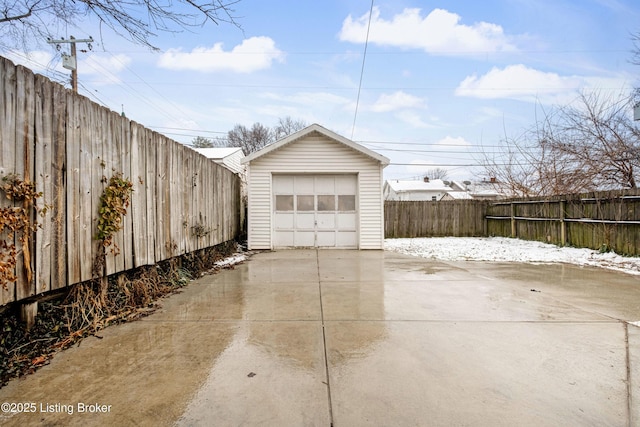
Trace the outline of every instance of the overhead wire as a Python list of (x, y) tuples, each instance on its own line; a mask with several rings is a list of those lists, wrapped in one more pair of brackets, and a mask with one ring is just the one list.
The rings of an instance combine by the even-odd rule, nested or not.
[(367, 54), (367, 50), (370, 31), (371, 22), (373, 13), (374, 0), (371, 0), (370, 10), (369, 15), (366, 35), (362, 63), (360, 75), (357, 95), (354, 116), (351, 134), (351, 139), (353, 139), (356, 123), (358, 111), (361, 92), (363, 78), (366, 58)]

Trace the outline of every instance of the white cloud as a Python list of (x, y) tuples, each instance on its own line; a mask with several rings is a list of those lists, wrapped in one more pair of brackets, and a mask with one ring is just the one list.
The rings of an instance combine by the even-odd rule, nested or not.
[(36, 72), (45, 72), (49, 71), (53, 68), (59, 71), (63, 68), (52, 67), (53, 56), (50, 52), (37, 50), (26, 53), (18, 51), (12, 50), (1, 54), (5, 57), (18, 65), (22, 65)]
[[(380, 17), (380, 9), (374, 6), (369, 35), (369, 42), (381, 45), (409, 48), (422, 49), (432, 54), (451, 55), (474, 55), (488, 52), (517, 51), (516, 47), (506, 35), (500, 25), (484, 22), (475, 23), (471, 25), (460, 24), (461, 16), (443, 9), (435, 9), (423, 18), (419, 8), (407, 8), (390, 20), (386, 20)], [(356, 43), (365, 43), (369, 17), (368, 13), (356, 19), (350, 15), (345, 19), (339, 36), (340, 40)]]
[(547, 98), (552, 95), (578, 89), (583, 83), (582, 79), (574, 76), (564, 77), (554, 73), (540, 71), (518, 64), (501, 69), (494, 67), (486, 74), (482, 76), (473, 75), (464, 79), (455, 91), (455, 95), (487, 99), (508, 98), (526, 100), (538, 100), (542, 97)]
[(485, 99), (513, 99), (544, 103), (563, 103), (570, 102), (575, 97), (576, 93), (582, 90), (604, 90), (619, 93), (625, 91), (628, 83), (624, 77), (563, 76), (556, 73), (540, 71), (521, 64), (507, 66), (502, 69), (495, 67), (485, 74), (479, 77), (475, 75), (469, 76), (463, 80), (455, 91), (455, 95)]
[(247, 73), (270, 68), (274, 61), (283, 62), (285, 54), (275, 47), (275, 43), (270, 37), (260, 36), (247, 39), (229, 51), (223, 51), (223, 43), (217, 43), (212, 47), (198, 47), (189, 52), (183, 52), (179, 49), (171, 49), (162, 55), (158, 63), (159, 67), (176, 70), (189, 70), (205, 72), (226, 71), (232, 71), (242, 73)]
[(420, 98), (406, 93), (402, 91), (397, 91), (391, 94), (382, 94), (370, 109), (375, 112), (388, 112), (402, 109), (413, 108), (419, 108), (424, 106), (424, 101)]

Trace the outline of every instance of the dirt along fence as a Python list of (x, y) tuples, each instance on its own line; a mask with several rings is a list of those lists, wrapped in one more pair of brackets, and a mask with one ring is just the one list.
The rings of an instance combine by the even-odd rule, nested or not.
[(544, 198), (516, 199), (497, 201), (462, 200), (458, 201), (385, 201), (385, 237), (390, 238), (403, 238), (449, 236), (500, 236), (547, 242), (556, 244), (610, 251), (625, 255), (640, 256), (640, 189), (557, 196)]
[(97, 240), (99, 224), (104, 228), (116, 208), (108, 209), (114, 197), (106, 188), (114, 189), (113, 184), (131, 187), (130, 202), (120, 228), (113, 236), (113, 245), (106, 250), (103, 270), (108, 275), (147, 265), (152, 265), (176, 256), (211, 247), (235, 239), (240, 231), (240, 181), (237, 175), (181, 144), (138, 124), (8, 60), (0, 57), (0, 232), (0, 306), (92, 279), (95, 274), (95, 261), (104, 251), (101, 241)]

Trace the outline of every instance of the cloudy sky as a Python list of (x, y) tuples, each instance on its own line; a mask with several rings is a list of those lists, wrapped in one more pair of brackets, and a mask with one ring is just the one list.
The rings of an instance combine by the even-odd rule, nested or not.
[[(95, 38), (92, 51), (79, 54), (80, 93), (118, 112), (123, 109), (128, 117), (186, 144), (196, 136), (221, 137), (236, 124), (250, 126), (256, 121), (272, 127), (285, 115), (321, 125), (388, 156), (393, 163), (385, 171), (386, 178), (412, 178), (436, 167), (447, 169), (451, 179), (474, 179), (483, 177), (477, 165), (485, 154), (499, 150), (504, 137), (518, 135), (550, 107), (571, 102), (580, 91), (598, 90), (616, 95), (626, 94), (639, 82), (640, 66), (631, 64), (632, 34), (640, 32), (640, 6), (636, 0), (462, 0), (458, 1), (374, 0), (371, 17), (369, 0), (242, 0), (233, 7), (242, 30), (230, 25), (210, 25), (172, 34), (161, 34), (152, 40), (160, 49), (159, 53), (131, 43), (87, 20), (81, 27), (68, 28), (57, 37)], [(26, 57), (0, 44), (0, 54), (61, 82), (69, 77), (54, 47), (45, 46)]]

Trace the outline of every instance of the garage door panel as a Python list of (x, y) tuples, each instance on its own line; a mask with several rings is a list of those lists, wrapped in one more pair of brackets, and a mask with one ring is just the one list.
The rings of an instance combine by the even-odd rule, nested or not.
[(336, 194), (335, 180), (335, 176), (324, 176), (320, 175), (316, 176), (315, 183), (315, 188), (316, 194), (332, 195)]
[(313, 230), (315, 227), (315, 213), (311, 212), (312, 213), (296, 213), (295, 229), (302, 229)]
[(353, 248), (357, 247), (356, 241), (357, 243), (357, 233), (354, 231), (347, 232), (341, 231), (336, 232), (336, 247)]
[(330, 231), (317, 231), (317, 247), (336, 247), (336, 232), (332, 230)]
[(278, 229), (290, 229), (294, 228), (294, 213), (277, 213), (275, 216), (275, 227), (278, 231)]
[(337, 213), (337, 230), (351, 230), (356, 231), (356, 213)]
[(296, 194), (314, 194), (314, 176), (295, 176), (295, 182), (294, 186)]
[(335, 181), (337, 194), (354, 195), (357, 193), (357, 181), (354, 176), (347, 175), (345, 176), (336, 176)]
[(274, 194), (294, 194), (294, 185), (293, 187), (294, 182), (291, 176), (281, 175), (273, 175), (273, 188)]
[(328, 213), (317, 213), (317, 228), (320, 230), (335, 230), (336, 226), (335, 213), (326, 214)]
[(315, 231), (295, 231), (295, 241), (293, 246), (300, 247), (316, 247), (315, 238)]
[(276, 231), (274, 234), (275, 243), (273, 244), (277, 247), (291, 247), (295, 246), (294, 241), (294, 231)]

